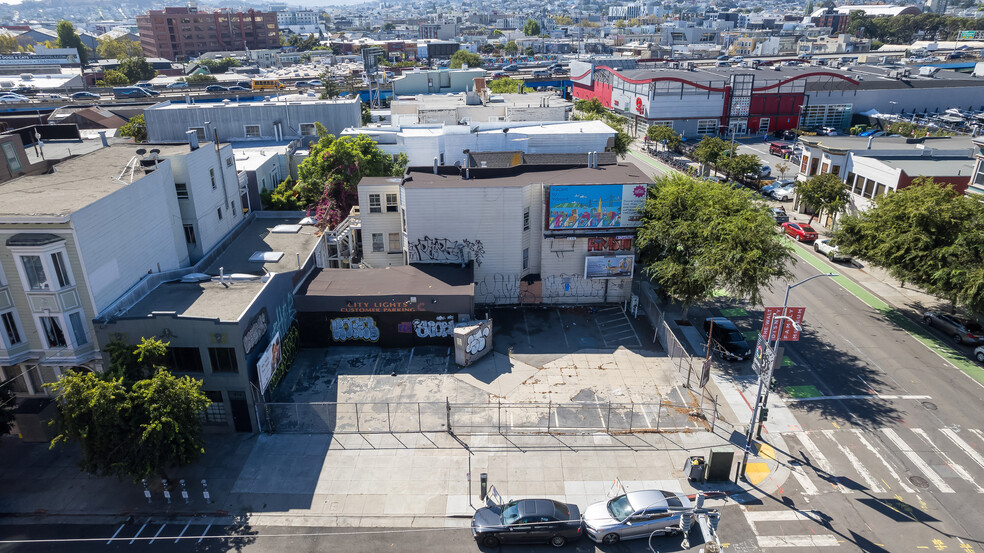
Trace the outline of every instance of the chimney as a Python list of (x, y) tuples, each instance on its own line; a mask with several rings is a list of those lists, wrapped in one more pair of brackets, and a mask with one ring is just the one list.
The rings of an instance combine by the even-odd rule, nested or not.
[(100, 137), (101, 143), (103, 147), (108, 147), (109, 145), (106, 136), (106, 131), (98, 131), (98, 133)]
[(868, 139), (867, 145), (867, 149), (869, 150), (871, 149), (874, 137), (875, 136), (869, 136)]
[(434, 157), (433, 160), (433, 174), (437, 175), (438, 173), (438, 157)]
[(199, 147), (199, 143), (196, 131), (190, 130), (185, 133), (187, 137), (191, 152), (192, 151), (196, 151)]
[(224, 275), (224, 267), (220, 267), (219, 269), (219, 273), (220, 283), (224, 283), (225, 278)]
[(468, 155), (466, 155), (465, 160), (465, 180), (469, 180), (470, 178), (470, 159)]

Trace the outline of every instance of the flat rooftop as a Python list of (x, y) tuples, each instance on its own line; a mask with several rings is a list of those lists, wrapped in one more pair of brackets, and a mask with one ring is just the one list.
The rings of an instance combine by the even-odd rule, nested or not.
[[(165, 101), (146, 108), (146, 110), (189, 110), (212, 109), (245, 109), (263, 107), (281, 107), (291, 105), (325, 105), (346, 104), (359, 102), (358, 97), (350, 98), (341, 98), (333, 100), (320, 100), (317, 96), (299, 95), (295, 94), (287, 96), (278, 96), (270, 95), (270, 98), (257, 101), (202, 102), (190, 104), (184, 103), (173, 103), (169, 101)], [(261, 95), (264, 93), (257, 90), (256, 95)]]
[(962, 135), (942, 138), (928, 137), (920, 142), (910, 142), (906, 137), (894, 137), (886, 136), (876, 137), (872, 140), (870, 150), (868, 146), (869, 138), (856, 136), (801, 136), (799, 140), (811, 146), (834, 150), (853, 151), (858, 154), (865, 154), (860, 150), (868, 150), (875, 152), (882, 150), (945, 150), (949, 151), (960, 150), (967, 150), (968, 152), (974, 148), (974, 140), (969, 136)]
[(214, 319), (225, 321), (237, 321), (242, 314), (266, 284), (259, 279), (244, 281), (238, 280), (221, 282), (216, 278), (210, 281), (191, 283), (175, 282), (163, 283), (153, 290), (125, 313), (122, 318), (142, 318), (157, 315), (173, 314), (180, 317)]
[(393, 100), (391, 104), (391, 113), (401, 114), (400, 106), (415, 105), (418, 111), (423, 110), (448, 109), (458, 107), (476, 108), (501, 106), (516, 107), (541, 107), (541, 102), (544, 98), (547, 102), (546, 107), (557, 107), (574, 106), (571, 102), (559, 96), (554, 92), (533, 92), (522, 94), (491, 94), (488, 102), (484, 104), (466, 105), (463, 93), (407, 95), (402, 95)]
[(474, 168), (470, 170), (472, 178), (466, 180), (461, 173), (452, 173), (447, 169), (434, 175), (432, 167), (412, 167), (408, 169), (408, 177), (404, 182), (404, 186), (415, 188), (461, 188), (484, 187), (518, 187), (534, 184), (558, 185), (651, 183), (651, 179), (641, 170), (633, 165), (602, 165), (597, 168), (582, 167), (563, 169), (554, 169), (549, 166), (519, 166), (506, 169), (492, 168)]
[(289, 142), (266, 142), (262, 143), (248, 142), (231, 143), (234, 154), (237, 171), (254, 171), (274, 157), (285, 155), (289, 146)]
[(339, 296), (352, 297), (375, 296), (434, 295), (473, 295), (474, 288), (472, 268), (468, 267), (463, 268), (458, 265), (428, 264), (362, 269), (323, 269), (315, 271), (301, 286), (298, 291), (298, 296)]
[(976, 159), (931, 158), (927, 159), (917, 158), (880, 158), (879, 160), (888, 165), (903, 170), (909, 177), (954, 177), (965, 176), (970, 180), (976, 163)]
[[(188, 145), (115, 144), (108, 147), (101, 147), (89, 153), (55, 164), (53, 173), (20, 177), (0, 184), (0, 216), (66, 216), (103, 198), (130, 184), (128, 175), (122, 180), (116, 179), (134, 156), (138, 148), (159, 148), (162, 156), (188, 152)], [(142, 171), (137, 171), (135, 179), (142, 176)], [(69, 149), (71, 145), (61, 144)], [(82, 149), (83, 144), (75, 143)]]
[[(265, 269), (273, 274), (298, 270), (297, 256), (300, 255), (300, 262), (303, 266), (319, 239), (316, 227), (312, 225), (299, 225), (299, 217), (287, 217), (275, 218), (257, 217), (228, 245), (223, 253), (202, 272), (211, 275), (218, 275), (220, 266), (226, 275), (237, 273), (255, 275), (263, 275)], [(277, 258), (265, 262), (249, 261), (256, 252), (264, 252)], [(296, 230), (283, 228), (292, 232), (279, 232), (275, 230), (280, 225), (295, 226)], [(277, 251), (284, 255), (276, 256)]]

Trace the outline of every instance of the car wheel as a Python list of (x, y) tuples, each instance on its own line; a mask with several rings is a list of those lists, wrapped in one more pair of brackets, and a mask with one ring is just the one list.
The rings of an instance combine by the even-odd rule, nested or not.
[(932, 324), (932, 318), (927, 316), (923, 318), (923, 323), (927, 325), (927, 326), (931, 326)]
[(984, 363), (984, 351), (980, 351), (976, 353), (976, 358), (979, 362)]
[(553, 536), (550, 540), (550, 544), (555, 547), (559, 548), (564, 546), (567, 542), (566, 538), (562, 536)]
[(500, 541), (496, 536), (489, 535), (482, 538), (482, 545), (486, 547), (492, 548), (499, 547)]
[(963, 341), (961, 335), (957, 333), (956, 333), (952, 335), (952, 338), (956, 344), (962, 344)]
[(817, 252), (819, 252), (819, 248), (817, 244), (815, 242), (814, 246), (814, 250)]
[(800, 235), (798, 235), (795, 237), (796, 241), (801, 242), (803, 241), (803, 237)]
[(618, 543), (620, 540), (620, 536), (615, 533), (610, 533), (603, 536), (602, 543), (606, 545), (612, 545)]

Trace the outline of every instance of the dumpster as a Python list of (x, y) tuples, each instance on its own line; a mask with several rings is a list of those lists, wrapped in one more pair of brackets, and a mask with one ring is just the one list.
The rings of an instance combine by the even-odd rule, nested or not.
[(684, 468), (684, 472), (689, 481), (703, 481), (706, 467), (705, 457), (701, 456), (690, 456)]

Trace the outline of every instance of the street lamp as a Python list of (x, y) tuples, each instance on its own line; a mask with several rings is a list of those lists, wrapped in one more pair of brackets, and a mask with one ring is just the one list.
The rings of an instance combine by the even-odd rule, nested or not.
[[(771, 383), (775, 362), (774, 357), (769, 366), (761, 369), (759, 375), (757, 392), (751, 420), (746, 431), (746, 442), (742, 461), (738, 468), (735, 478), (735, 484), (742, 475), (747, 465), (753, 433), (756, 435), (756, 439), (760, 439), (761, 427), (764, 423), (758, 421), (761, 408), (766, 405), (769, 393), (769, 387), (764, 385), (767, 382)], [(835, 277), (840, 275), (834, 273), (821, 273), (787, 286), (780, 314), (774, 317), (774, 320), (779, 320), (774, 346), (771, 346), (773, 352), (776, 352), (783, 330), (785, 320), (788, 320), (794, 324), (794, 328), (798, 331), (802, 330), (799, 324), (786, 314), (790, 292), (794, 288), (820, 277)], [(766, 347), (770, 347), (767, 342)]]

